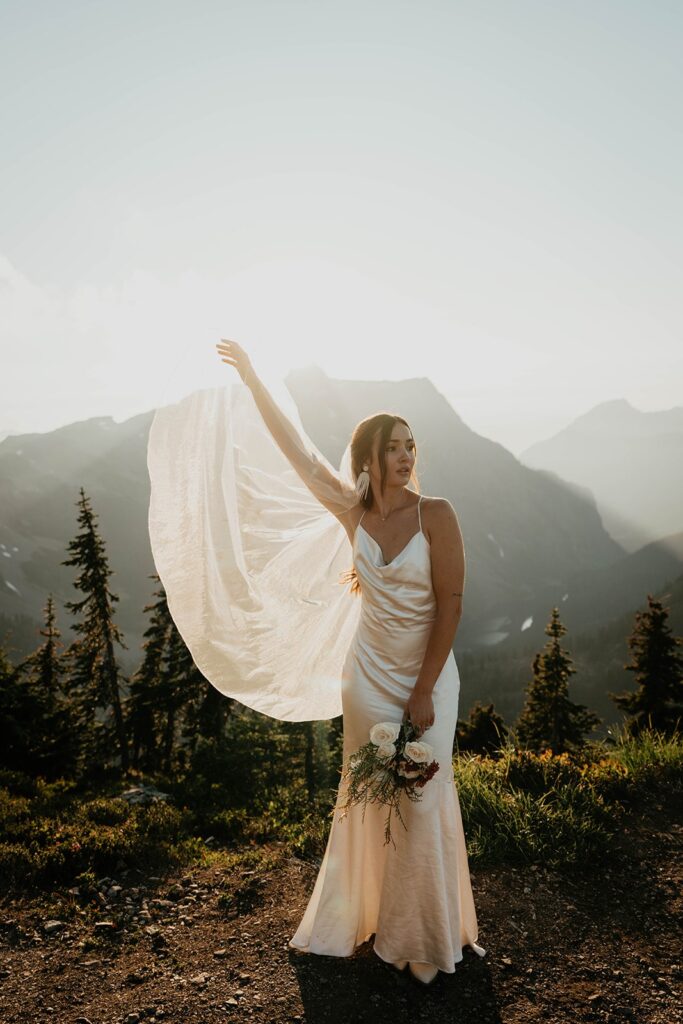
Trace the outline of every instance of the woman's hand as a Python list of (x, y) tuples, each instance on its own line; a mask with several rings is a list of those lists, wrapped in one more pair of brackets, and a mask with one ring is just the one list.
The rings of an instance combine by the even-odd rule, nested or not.
[(431, 693), (415, 688), (412, 692), (406, 706), (403, 716), (408, 718), (421, 735), (430, 727), (434, 724), (435, 716), (433, 701)]
[(235, 366), (243, 382), (246, 382), (246, 376), (250, 369), (253, 369), (249, 358), (243, 348), (236, 342), (221, 338), (221, 342), (216, 344), (217, 350), (223, 361)]

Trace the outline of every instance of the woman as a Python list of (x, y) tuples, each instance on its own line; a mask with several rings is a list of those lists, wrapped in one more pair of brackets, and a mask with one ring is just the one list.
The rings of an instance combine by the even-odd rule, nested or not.
[[(216, 433), (227, 438), (219, 452), (187, 449), (202, 407), (158, 411), (150, 435), (148, 459), (152, 481), (150, 532), (154, 556), (173, 617), (202, 672), (221, 690), (272, 716), (296, 720), (331, 717), (343, 711), (343, 760), (368, 740), (372, 724), (408, 717), (433, 748), (440, 769), (423, 789), (420, 801), (402, 804), (403, 825), (394, 828), (395, 847), (383, 844), (386, 808), (376, 804), (352, 807), (345, 816), (334, 814), (324, 857), (305, 914), (289, 945), (304, 952), (346, 957), (373, 935), (377, 955), (427, 985), (441, 972), (453, 973), (467, 943), (481, 956), (463, 829), (451, 762), (458, 707), (459, 677), (452, 646), (462, 610), (465, 570), (463, 543), (455, 512), (446, 498), (426, 498), (407, 487), (415, 477), (416, 446), (408, 422), (392, 413), (373, 415), (357, 425), (337, 473), (283, 412), (256, 373), (242, 346), (223, 339), (216, 349), (223, 361), (235, 367), (250, 398), (233, 390), (231, 404), (210, 393), (200, 400), (217, 409)], [(273, 450), (257, 432), (260, 425), (314, 498), (323, 517), (306, 505), (298, 488), (275, 467)], [(349, 555), (337, 532), (341, 526), (352, 547), (355, 601), (348, 589), (333, 595), (330, 581)], [(188, 468), (199, 457), (209, 468), (192, 477)], [(216, 605), (223, 605), (221, 627), (213, 617)], [(179, 534), (189, 532), (191, 540), (179, 549)], [(230, 662), (237, 670), (226, 680), (225, 665)], [(207, 581), (198, 586), (196, 569)]]

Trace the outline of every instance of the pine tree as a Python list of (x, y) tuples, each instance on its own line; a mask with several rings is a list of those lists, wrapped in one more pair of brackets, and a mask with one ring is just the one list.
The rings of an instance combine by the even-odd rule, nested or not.
[(550, 638), (543, 651), (536, 654), (533, 663), (533, 679), (527, 690), (527, 700), (518, 721), (516, 731), (519, 742), (528, 749), (538, 752), (549, 747), (555, 755), (574, 747), (580, 747), (585, 741), (585, 735), (599, 724), (600, 719), (583, 705), (572, 703), (568, 695), (568, 683), (570, 676), (576, 672), (568, 653), (560, 646), (560, 637), (566, 633), (566, 629), (560, 620), (558, 607), (553, 607), (550, 623), (545, 627), (545, 632)]
[(31, 749), (30, 742), (31, 728), (34, 718), (35, 708), (32, 696), (22, 681), (16, 667), (12, 664), (4, 647), (0, 646), (0, 733), (2, 740), (0, 747), (0, 763), (4, 768), (31, 773)]
[[(86, 595), (82, 600), (66, 603), (66, 607), (76, 615), (84, 614), (83, 619), (75, 623), (74, 629), (78, 636), (67, 651), (70, 673), (69, 685), (78, 709), (79, 724), (87, 737), (89, 745), (87, 757), (97, 768), (103, 768), (114, 755), (117, 747), (122, 771), (128, 770), (129, 758), (119, 677), (120, 673), (114, 650), (115, 643), (127, 649), (113, 616), (113, 606), (120, 598), (108, 589), (108, 579), (114, 573), (109, 567), (104, 544), (97, 531), (96, 517), (82, 487), (80, 491), (78, 523), (82, 530), (67, 546), (73, 557), (62, 562), (65, 566), (75, 566), (81, 570), (73, 585)], [(104, 719), (98, 718), (97, 708), (103, 709)], [(112, 729), (110, 715), (114, 720)]]
[[(159, 683), (159, 708), (164, 721), (161, 733), (160, 747), (163, 771), (169, 772), (173, 769), (174, 756), (182, 729), (182, 710), (190, 705), (194, 700), (204, 678), (193, 661), (189, 651), (175, 625), (170, 633)], [(185, 760), (184, 755), (179, 760), (179, 766)]]
[(79, 758), (78, 736), (74, 724), (74, 716), (63, 686), (64, 664), (59, 652), (60, 642), (60, 632), (57, 627), (53, 596), (49, 594), (45, 610), (45, 628), (39, 632), (46, 640), (17, 667), (17, 675), (27, 689), (27, 698), (32, 708), (32, 721), (30, 726), (28, 747), (30, 751), (31, 774), (52, 778), (69, 776), (75, 769)]
[(662, 602), (648, 594), (648, 610), (636, 612), (636, 624), (628, 642), (631, 651), (632, 661), (624, 666), (625, 670), (634, 672), (638, 688), (635, 692), (609, 693), (610, 698), (629, 716), (626, 722), (626, 731), (635, 736), (648, 727), (669, 734), (680, 731), (683, 718), (683, 658), (678, 649), (681, 644), (680, 638), (674, 637), (668, 624), (669, 608), (664, 608)]
[[(144, 633), (145, 640), (143, 644), (144, 656), (141, 666), (131, 680), (129, 700), (127, 706), (127, 724), (132, 743), (132, 754), (134, 766), (156, 771), (161, 764), (158, 721), (161, 709), (160, 702), (162, 694), (161, 682), (165, 656), (174, 624), (169, 612), (164, 588), (160, 587), (152, 594), (157, 600), (145, 606), (143, 612), (150, 615), (150, 624)], [(160, 582), (159, 574), (153, 574), (151, 578)]]
[(483, 706), (477, 702), (470, 710), (468, 722), (459, 722), (456, 732), (457, 749), (462, 752), (466, 751), (483, 754), (493, 754), (504, 745), (507, 733), (502, 716), (495, 712), (493, 703)]
[[(153, 593), (157, 601), (144, 607), (144, 611), (150, 614), (150, 625), (145, 632), (144, 661), (131, 681), (128, 724), (132, 738), (134, 763), (152, 769), (171, 770), (175, 762), (179, 768), (195, 749), (200, 736), (210, 739), (222, 739), (227, 715), (235, 702), (222, 694), (206, 679), (197, 667), (170, 614), (164, 589), (162, 585)], [(158, 573), (150, 577), (160, 583)]]

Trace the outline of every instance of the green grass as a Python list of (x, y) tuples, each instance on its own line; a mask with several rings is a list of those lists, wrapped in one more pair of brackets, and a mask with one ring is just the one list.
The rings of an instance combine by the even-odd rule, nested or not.
[[(265, 787), (257, 797), (252, 790), (240, 807), (240, 791), (207, 776), (203, 786), (195, 774), (186, 787), (182, 780), (148, 779), (172, 795), (172, 801), (133, 807), (115, 794), (137, 779), (133, 777), (83, 792), (66, 780), (49, 783), (13, 773), (0, 773), (0, 883), (6, 890), (55, 885), (93, 887), (102, 875), (117, 876), (123, 866), (158, 875), (179, 866), (215, 860), (229, 871), (246, 872), (250, 857), (259, 873), (273, 866), (263, 849), (273, 842), (280, 843), (278, 855), (320, 859), (325, 849), (335, 797), (335, 790), (322, 790), (310, 800), (300, 774), (295, 770), (289, 780)], [(679, 802), (683, 791), (683, 738), (647, 732), (635, 740), (622, 732), (606, 742), (588, 744), (581, 752), (556, 756), (517, 750), (511, 743), (495, 758), (464, 755), (454, 758), (455, 777), (471, 863), (537, 864), (570, 870), (611, 856), (610, 839), (619, 830), (625, 810), (641, 801)], [(241, 900), (234, 890), (226, 894), (225, 910)], [(244, 899), (255, 897), (254, 885), (246, 878)]]
[(574, 754), (553, 755), (549, 752), (538, 755), (506, 746), (499, 758), (457, 757), (454, 768), (472, 863), (534, 863), (556, 868), (580, 868), (598, 857), (609, 860), (612, 854), (611, 838), (619, 829), (627, 807), (655, 796), (679, 799), (683, 791), (683, 737), (669, 738), (651, 731), (634, 740), (621, 731), (611, 743), (595, 743)]

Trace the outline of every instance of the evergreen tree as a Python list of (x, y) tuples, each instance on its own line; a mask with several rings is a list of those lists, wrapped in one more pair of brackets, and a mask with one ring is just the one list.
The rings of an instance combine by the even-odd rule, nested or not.
[(2, 740), (0, 747), (0, 764), (5, 768), (30, 773), (31, 767), (31, 752), (30, 737), (35, 708), (32, 695), (21, 679), (16, 667), (11, 662), (4, 648), (0, 646), (0, 733)]
[(187, 752), (193, 753), (200, 738), (219, 741), (225, 736), (227, 719), (232, 713), (237, 702), (220, 691), (207, 679), (195, 664), (189, 650), (177, 631), (177, 627), (173, 624), (177, 648), (180, 653), (176, 656), (174, 669), (181, 699), (182, 717), (183, 764)]
[(75, 623), (74, 629), (78, 636), (67, 651), (70, 674), (70, 689), (77, 707), (79, 725), (87, 742), (86, 756), (92, 767), (104, 768), (118, 750), (122, 771), (128, 770), (129, 758), (120, 685), (120, 672), (114, 649), (115, 642), (127, 649), (113, 616), (113, 606), (120, 598), (108, 589), (108, 581), (113, 572), (109, 567), (104, 544), (97, 531), (96, 517), (82, 487), (80, 491), (78, 523), (82, 531), (67, 545), (72, 557), (61, 563), (81, 570), (73, 585), (85, 594), (82, 600), (66, 603), (66, 607), (76, 615), (84, 614), (82, 620)]
[[(143, 612), (150, 615), (150, 624), (144, 633), (145, 640), (143, 644), (144, 656), (140, 667), (131, 680), (129, 700), (127, 706), (127, 724), (132, 743), (132, 755), (134, 766), (158, 771), (161, 763), (161, 755), (159, 743), (159, 720), (162, 710), (160, 706), (162, 695), (161, 682), (165, 656), (174, 624), (169, 612), (164, 588), (160, 587), (152, 594), (157, 600), (145, 606)], [(151, 578), (160, 582), (159, 574), (153, 574)]]
[(493, 703), (483, 706), (478, 701), (470, 710), (468, 722), (459, 722), (456, 732), (456, 741), (458, 750), (482, 754), (493, 754), (501, 749), (505, 742), (507, 731), (502, 716), (495, 712)]
[(648, 593), (648, 610), (636, 612), (636, 622), (634, 630), (628, 640), (632, 658), (631, 663), (624, 666), (625, 670), (634, 672), (638, 688), (635, 692), (609, 693), (610, 698), (627, 714), (626, 729), (634, 737), (647, 727), (669, 734), (680, 731), (683, 718), (683, 659), (679, 650), (682, 640), (673, 636), (668, 623), (668, 608), (664, 608), (661, 602)]
[[(164, 772), (171, 772), (174, 763), (174, 756), (182, 730), (182, 711), (191, 705), (205, 680), (192, 659), (189, 651), (177, 629), (174, 625), (170, 633), (159, 683), (159, 707), (163, 720), (160, 742), (162, 765)], [(183, 753), (175, 758), (176, 762), (180, 768), (186, 763), (186, 757)], [(194, 748), (196, 737), (190, 734), (188, 738), (190, 742), (190, 749)]]
[(77, 732), (74, 727), (74, 716), (63, 686), (64, 665), (59, 653), (60, 633), (57, 627), (53, 596), (49, 594), (45, 610), (45, 628), (39, 632), (46, 640), (17, 667), (17, 677), (26, 688), (26, 698), (32, 710), (32, 718), (27, 739), (27, 749), (30, 753), (31, 774), (52, 778), (68, 776), (76, 769), (79, 757)]
[(585, 735), (598, 725), (601, 720), (583, 705), (572, 703), (568, 695), (568, 680), (575, 671), (568, 653), (560, 646), (560, 638), (567, 632), (560, 619), (558, 608), (554, 606), (550, 622), (544, 630), (550, 638), (543, 651), (536, 654), (533, 663), (533, 679), (527, 690), (527, 700), (518, 721), (516, 730), (519, 742), (528, 749), (538, 752), (549, 747), (555, 755), (574, 747), (580, 747), (585, 741)]

